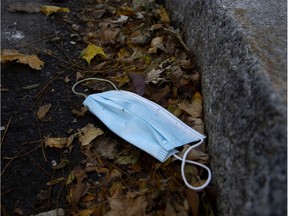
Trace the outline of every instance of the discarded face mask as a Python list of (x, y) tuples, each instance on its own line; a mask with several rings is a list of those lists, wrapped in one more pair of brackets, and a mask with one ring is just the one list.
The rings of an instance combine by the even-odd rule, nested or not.
[[(125, 140), (151, 155), (160, 161), (163, 162), (173, 155), (176, 158), (182, 161), (181, 168), (182, 177), (187, 187), (194, 190), (202, 190), (211, 182), (211, 172), (208, 167), (200, 163), (186, 159), (190, 151), (201, 144), (204, 140), (205, 136), (194, 130), (161, 106), (151, 101), (131, 92), (120, 90), (109, 80), (97, 78), (88, 78), (75, 83), (72, 89), (73, 93), (86, 97), (83, 103), (96, 116), (113, 132)], [(75, 91), (75, 87), (80, 83), (90, 80), (95, 80), (108, 82), (116, 89), (87, 96), (86, 95)], [(194, 187), (187, 182), (184, 171), (185, 165), (187, 163), (197, 165), (207, 170), (208, 174), (208, 178), (204, 184), (198, 187)], [(198, 142), (187, 149), (182, 158), (175, 154), (179, 152), (174, 148), (176, 148), (192, 142)]]

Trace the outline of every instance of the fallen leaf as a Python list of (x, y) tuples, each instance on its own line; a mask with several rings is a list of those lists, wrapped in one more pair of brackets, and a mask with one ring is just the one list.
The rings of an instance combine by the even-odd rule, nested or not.
[(107, 58), (106, 54), (104, 53), (103, 48), (90, 43), (85, 49), (81, 51), (80, 56), (82, 58), (86, 60), (89, 65), (91, 61), (95, 56), (99, 55), (105, 58)]
[(161, 22), (165, 23), (169, 23), (170, 21), (169, 17), (165, 8), (161, 5), (159, 10), (158, 11), (158, 12), (160, 16)]
[(109, 28), (105, 28), (101, 29), (100, 36), (100, 37), (102, 41), (107, 41), (105, 42), (110, 41), (108, 42), (115, 40), (116, 36), (117, 37), (121, 30), (120, 28), (116, 28), (108, 27)]
[(71, 81), (68, 76), (65, 76), (64, 78), (64, 82), (67, 83)]
[(131, 192), (128, 192), (125, 196), (121, 196), (121, 194), (117, 193), (113, 194), (115, 195), (109, 199), (109, 203), (111, 210), (104, 215), (106, 216), (143, 216), (147, 215), (146, 213), (146, 209), (148, 205), (148, 201), (146, 199), (145, 195), (143, 195)]
[[(150, 85), (149, 84), (146, 88), (145, 94), (149, 96), (154, 102), (158, 103), (162, 102), (169, 93), (171, 89), (170, 88), (170, 87), (166, 85), (166, 86), (160, 89), (156, 89), (156, 88)], [(155, 93), (156, 92), (158, 93)]]
[(12, 61), (17, 60), (17, 62), (23, 64), (27, 64), (32, 68), (37, 70), (41, 70), (44, 65), (44, 62), (40, 60), (36, 54), (28, 55), (27, 55), (20, 53), (16, 50), (11, 50), (5, 49), (1, 51), (1, 63), (7, 63), (8, 61)]
[(39, 108), (36, 114), (38, 119), (41, 120), (44, 118), (49, 111), (52, 105), (51, 103), (44, 105), (40, 107)]
[(187, 122), (185, 117), (185, 122), (195, 130), (202, 134), (204, 134), (205, 133), (204, 128), (204, 123), (202, 119), (203, 118), (194, 118), (190, 116), (187, 118)]
[(72, 171), (74, 176), (75, 176), (77, 181), (75, 185), (72, 185), (74, 186), (70, 188), (68, 196), (69, 198), (70, 203), (77, 205), (82, 197), (87, 193), (90, 187), (90, 185), (89, 183), (84, 181), (87, 177), (85, 170), (79, 167), (74, 167), (73, 171)]
[[(196, 149), (192, 149), (187, 156), (187, 159), (190, 160), (197, 161), (201, 163), (206, 164), (209, 162), (209, 155), (201, 151)], [(185, 145), (181, 152), (177, 155), (180, 157), (184, 157), (183, 156), (186, 151), (190, 146), (191, 145)]]
[(64, 210), (61, 208), (57, 208), (59, 209), (55, 209), (50, 211), (44, 212), (34, 215), (32, 216), (64, 216), (65, 214)]
[(159, 82), (160, 81), (165, 80), (164, 78), (160, 78), (160, 74), (164, 72), (166, 70), (164, 69), (152, 69), (151, 71), (147, 73), (145, 81), (146, 83), (147, 84), (151, 82), (155, 84)]
[(53, 13), (64, 12), (70, 12), (69, 8), (64, 8), (56, 6), (52, 6), (44, 5), (45, 6), (41, 6), (41, 8), (40, 8), (43, 13), (47, 16), (48, 16)]
[(145, 92), (146, 85), (145, 84), (145, 80), (142, 75), (139, 74), (134, 72), (130, 72), (128, 75), (129, 79), (133, 81), (132, 82), (134, 86), (135, 90), (138, 95), (143, 96)]
[(123, 175), (122, 174), (119, 170), (115, 169), (113, 169), (113, 170), (109, 172), (109, 174), (107, 178), (107, 182), (112, 182), (110, 181), (117, 179), (115, 178), (119, 178)]
[(104, 137), (103, 139), (97, 140), (93, 146), (95, 147), (95, 151), (99, 154), (105, 158), (110, 159), (114, 159), (118, 151), (116, 148), (119, 144), (116, 140), (109, 137)]
[(195, 118), (198, 117), (202, 117), (202, 98), (200, 93), (198, 92), (197, 91), (194, 95), (190, 104), (183, 102), (178, 104), (178, 107), (183, 110), (190, 115)]
[(76, 214), (75, 216), (89, 216), (95, 211), (90, 209), (86, 209), (84, 210), (83, 210)]
[(198, 216), (199, 212), (199, 208), (200, 202), (199, 195), (196, 191), (188, 189), (185, 189), (185, 193), (187, 197), (192, 213), (193, 216)]
[(45, 140), (45, 147), (50, 146), (48, 147), (62, 148), (66, 147), (70, 147), (70, 146), (72, 143), (75, 137), (79, 135), (76, 133), (71, 135), (67, 138), (50, 138), (50, 137)]
[(10, 4), (9, 5), (7, 10), (11, 12), (23, 12), (32, 13), (36, 13), (41, 11), (40, 8), (41, 5), (37, 3), (33, 2), (25, 3), (18, 2)]
[(85, 113), (89, 110), (87, 106), (83, 106), (80, 111), (76, 110), (77, 109), (72, 109), (71, 112), (76, 115), (80, 117), (81, 116), (85, 116)]
[(134, 9), (138, 8), (139, 7), (145, 5), (146, 1), (147, 0), (133, 0), (132, 4)]
[(174, 206), (170, 203), (172, 202), (167, 202), (165, 209), (164, 215), (166, 216), (170, 215), (168, 216), (178, 216), (178, 215), (173, 207)]
[(148, 53), (157, 53), (157, 49), (162, 46), (163, 46), (163, 37), (155, 37), (157, 38), (153, 38), (151, 42), (150, 48), (148, 49)]
[(96, 128), (93, 124), (87, 124), (84, 128), (80, 129), (81, 133), (82, 133), (79, 137), (79, 141), (81, 142), (82, 146), (84, 146), (90, 144), (92, 140), (96, 138), (98, 136), (103, 134), (104, 133), (100, 128)]
[(117, 24), (121, 24), (126, 22), (127, 21), (129, 17), (124, 15), (120, 15), (120, 17), (116, 20), (112, 20), (111, 23)]
[(138, 35), (131, 38), (130, 37), (129, 43), (136, 45), (145, 45), (148, 41), (150, 37), (150, 34), (148, 33), (139, 33)]
[(117, 154), (115, 162), (118, 164), (123, 165), (131, 164), (135, 164), (138, 160), (140, 157), (140, 153), (138, 149), (134, 148), (123, 149), (119, 154)]
[(92, 14), (93, 18), (98, 19), (102, 17), (106, 11), (106, 9), (97, 9), (99, 10), (94, 10)]

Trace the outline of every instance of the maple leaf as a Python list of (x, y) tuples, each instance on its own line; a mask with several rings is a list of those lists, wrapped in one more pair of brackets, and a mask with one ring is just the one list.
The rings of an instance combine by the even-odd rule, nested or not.
[(8, 63), (6, 62), (17, 60), (17, 62), (23, 64), (27, 64), (32, 68), (37, 70), (41, 70), (44, 65), (44, 62), (40, 60), (36, 54), (28, 55), (23, 54), (16, 50), (5, 49), (1, 51), (1, 63)]
[(48, 16), (53, 13), (64, 12), (70, 12), (69, 8), (64, 8), (56, 6), (52, 6), (44, 5), (45, 6), (41, 6), (41, 11), (47, 16)]
[(104, 53), (103, 48), (96, 45), (90, 43), (85, 49), (81, 51), (80, 56), (82, 58), (86, 60), (89, 65), (90, 65), (91, 60), (96, 56), (99, 55), (105, 58), (107, 58), (106, 54)]

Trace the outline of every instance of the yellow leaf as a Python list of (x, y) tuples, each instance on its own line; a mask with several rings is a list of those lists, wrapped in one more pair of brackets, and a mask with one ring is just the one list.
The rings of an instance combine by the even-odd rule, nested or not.
[(103, 48), (90, 43), (80, 54), (80, 58), (81, 57), (86, 60), (89, 65), (91, 61), (96, 55), (99, 55), (105, 58), (107, 58), (106, 54), (104, 53)]
[(23, 54), (15, 50), (13, 50), (5, 49), (1, 51), (1, 63), (7, 63), (8, 61), (12, 61), (17, 60), (17, 62), (23, 64), (27, 64), (32, 68), (37, 70), (41, 70), (44, 65), (44, 62), (40, 60), (36, 54), (28, 55)]
[(63, 8), (56, 6), (51, 6), (45, 5), (41, 7), (41, 11), (47, 16), (48, 16), (53, 13), (64, 12), (70, 12), (69, 8)]

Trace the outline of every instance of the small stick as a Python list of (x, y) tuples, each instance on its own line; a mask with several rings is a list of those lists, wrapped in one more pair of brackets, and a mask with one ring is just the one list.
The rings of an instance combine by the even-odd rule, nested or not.
[(11, 115), (8, 121), (7, 126), (6, 125), (5, 130), (2, 137), (0, 145), (0, 149), (2, 149), (2, 145), (3, 143), (7, 132), (12, 120), (12, 116)]

